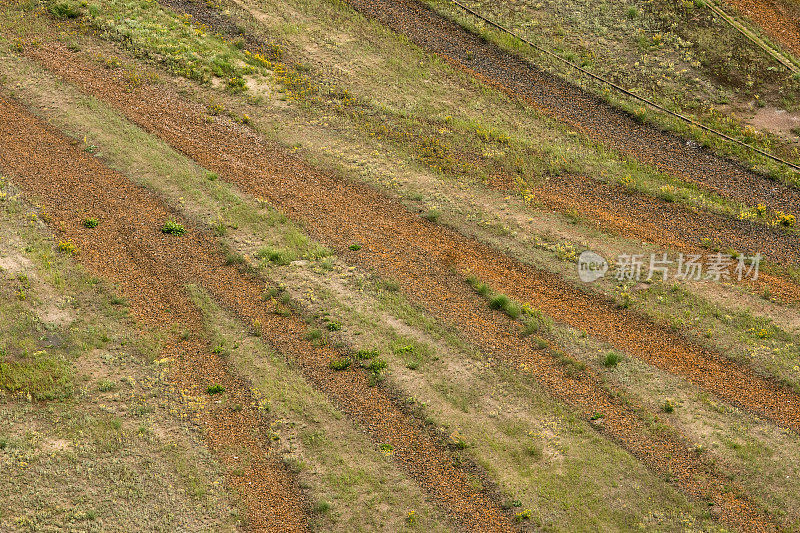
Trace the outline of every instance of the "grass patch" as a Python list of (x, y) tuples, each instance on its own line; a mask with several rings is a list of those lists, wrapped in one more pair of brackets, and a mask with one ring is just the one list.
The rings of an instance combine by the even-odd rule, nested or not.
[(616, 351), (611, 350), (604, 356), (602, 360), (602, 364), (606, 367), (616, 367), (622, 359), (622, 354)]
[(206, 390), (207, 394), (211, 395), (215, 395), (219, 394), (224, 393), (226, 389), (221, 385), (217, 384), (213, 384), (213, 385), (208, 386)]
[(173, 220), (167, 220), (161, 228), (161, 232), (165, 234), (178, 236), (183, 235), (187, 232), (183, 225), (178, 223)]
[(63, 400), (70, 397), (74, 393), (73, 372), (68, 362), (41, 349), (30, 354), (24, 354), (17, 358), (4, 357), (0, 362), (0, 388), (12, 393), (17, 393), (37, 401)]

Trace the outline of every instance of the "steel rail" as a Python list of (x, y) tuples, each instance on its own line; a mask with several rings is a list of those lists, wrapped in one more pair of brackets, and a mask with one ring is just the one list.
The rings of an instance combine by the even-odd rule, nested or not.
[(478, 19), (526, 44), (539, 52), (554, 58), (591, 78), (651, 107), (683, 121), (702, 130), (715, 135), (725, 140), (753, 151), (773, 161), (780, 163), (800, 172), (800, 164), (792, 163), (755, 146), (751, 145), (717, 130), (700, 123), (682, 114), (672, 111), (645, 97), (640, 96), (610, 80), (595, 74), (547, 49), (542, 48), (510, 29), (484, 16), (457, 0), (451, 0), (453, 4)]

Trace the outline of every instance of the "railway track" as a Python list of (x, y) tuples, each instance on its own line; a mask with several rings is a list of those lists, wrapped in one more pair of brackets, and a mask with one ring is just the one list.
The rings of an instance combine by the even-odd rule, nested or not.
[[(400, 282), (401, 288), (442, 321), (459, 331), (491, 356), (517, 369), (520, 363), (555, 396), (588, 417), (603, 412), (604, 424), (598, 429), (657, 472), (674, 476), (679, 487), (692, 497), (712, 500), (721, 511), (717, 517), (744, 531), (775, 529), (773, 519), (754, 507), (741, 492), (721, 490), (727, 477), (694, 453), (683, 438), (666, 434), (652, 435), (637, 408), (622, 404), (590, 373), (583, 376), (570, 376), (565, 368), (513, 332), (505, 317), (489, 310), (484, 301), (467, 286), (459, 272), (470, 271), (504, 291), (580, 328), (593, 323), (590, 333), (617, 342), (623, 339), (636, 355), (683, 376), (749, 410), (764, 414), (785, 427), (800, 427), (800, 416), (793, 409), (800, 399), (732, 363), (704, 355), (676, 335), (590, 296), (574, 289), (555, 277), (523, 266), (484, 246), (408, 213), (401, 206), (367, 187), (319, 172), (248, 130), (220, 118), (209, 124), (202, 108), (186, 103), (162, 85), (123, 92), (113, 74), (79, 64), (64, 50), (41, 48), (32, 53), (50, 69), (116, 108), (131, 120), (247, 192), (264, 199), (304, 225), (319, 240), (335, 249), (346, 261)], [(365, 243), (359, 251), (349, 250), (351, 242)]]
[(618, 151), (627, 157), (746, 205), (764, 204), (772, 208), (792, 213), (800, 212), (800, 191), (745, 168), (737, 162), (723, 158), (691, 142), (638, 121), (628, 114), (611, 106), (580, 88), (542, 70), (525, 60), (506, 52), (453, 22), (444, 18), (416, 0), (347, 0), (353, 8), (405, 36), (418, 46), (441, 57), (459, 69), (580, 131), (596, 142)]

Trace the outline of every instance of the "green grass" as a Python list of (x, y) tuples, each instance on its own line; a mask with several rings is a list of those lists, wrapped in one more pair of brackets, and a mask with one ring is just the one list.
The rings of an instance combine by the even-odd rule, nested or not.
[(616, 367), (622, 359), (622, 354), (616, 351), (611, 350), (603, 357), (602, 362), (605, 367)]
[(30, 354), (24, 353), (18, 357), (12, 358), (4, 357), (5, 361), (0, 360), (0, 389), (39, 401), (62, 400), (69, 398), (74, 391), (73, 374), (70, 363), (59, 357), (48, 353), (44, 349)]
[(176, 236), (185, 235), (186, 231), (185, 227), (181, 224), (178, 223), (173, 220), (169, 220), (164, 223), (161, 229), (162, 233), (170, 235), (178, 235)]
[(212, 395), (216, 395), (225, 392), (225, 387), (222, 386), (218, 384), (214, 384), (207, 387), (206, 392), (207, 394)]

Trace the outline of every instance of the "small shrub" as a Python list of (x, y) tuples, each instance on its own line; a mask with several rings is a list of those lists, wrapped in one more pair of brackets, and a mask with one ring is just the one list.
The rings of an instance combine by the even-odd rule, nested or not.
[(333, 321), (332, 321), (327, 324), (327, 329), (330, 331), (338, 331), (342, 329), (342, 325), (340, 323)]
[(603, 365), (607, 367), (614, 367), (618, 364), (622, 357), (620, 353), (612, 350), (608, 352), (603, 360)]
[(60, 2), (52, 5), (49, 9), (50, 13), (57, 18), (66, 19), (71, 19), (78, 18), (81, 14), (79, 8), (68, 2)]
[(265, 259), (272, 263), (282, 266), (290, 264), (292, 259), (290, 254), (285, 251), (269, 247), (264, 247), (256, 253), (256, 256), (261, 259)]
[(388, 367), (388, 363), (384, 360), (379, 358), (372, 358), (367, 365), (367, 368), (374, 374), (379, 374)]
[(342, 371), (348, 369), (351, 365), (351, 360), (345, 357), (340, 359), (334, 360), (329, 363), (329, 367), (333, 370), (338, 371)]
[(69, 240), (59, 242), (57, 248), (59, 252), (70, 255), (73, 255), (77, 253), (77, 247)]
[(172, 235), (181, 235), (185, 234), (186, 230), (184, 226), (178, 223), (173, 220), (166, 221), (161, 230), (162, 233)]
[(525, 510), (515, 515), (515, 519), (517, 522), (521, 522), (527, 520), (529, 520), (532, 516), (532, 511), (529, 509), (525, 509)]
[(366, 360), (375, 358), (379, 356), (379, 351), (376, 349), (361, 349), (356, 353), (356, 357), (362, 360)]
[(98, 382), (98, 389), (102, 392), (108, 392), (113, 391), (116, 387), (115, 383), (109, 380), (103, 379)]
[(542, 446), (536, 443), (530, 443), (525, 446), (525, 451), (528, 456), (537, 461), (543, 457), (544, 453)]
[(226, 253), (225, 262), (226, 265), (241, 265), (245, 263), (244, 257), (240, 254), (233, 252)]
[(213, 384), (215, 385), (208, 386), (206, 390), (206, 391), (209, 395), (213, 395), (220, 394), (224, 392), (225, 392), (225, 388), (222, 386), (218, 384)]
[(236, 92), (243, 92), (246, 88), (246, 83), (244, 79), (239, 76), (235, 76), (237, 77), (228, 78), (227, 82), (227, 86), (231, 91)]
[(320, 329), (314, 328), (308, 331), (305, 336), (306, 340), (313, 341), (318, 341), (322, 339), (323, 335), (322, 331)]
[(89, 228), (90, 229), (95, 228), (99, 225), (99, 221), (97, 218), (92, 217), (84, 219), (82, 223), (85, 228)]
[(441, 216), (441, 212), (439, 210), (435, 209), (431, 209), (426, 212), (425, 217), (428, 221), (433, 222), (437, 222)]
[(224, 112), (225, 110), (224, 106), (223, 106), (219, 104), (211, 104), (207, 107), (207, 111), (210, 116), (217, 116)]
[(506, 295), (502, 294), (497, 294), (491, 299), (489, 304), (492, 309), (498, 310), (503, 309), (509, 304), (510, 300)]
[(674, 412), (674, 407), (675, 407), (671, 400), (666, 400), (662, 406), (662, 410), (666, 413), (670, 413)]
[(529, 319), (525, 321), (524, 327), (522, 333), (523, 337), (527, 337), (534, 334), (538, 332), (540, 328), (540, 324), (538, 320), (533, 319)]
[(357, 244), (353, 243), (355, 244), (351, 244), (348, 248), (352, 251), (357, 251), (361, 249), (361, 245)]
[(331, 506), (331, 504), (326, 501), (319, 501), (314, 508), (315, 513), (322, 514), (326, 513), (330, 510)]
[(522, 311), (520, 306), (516, 302), (510, 301), (501, 309), (510, 317), (515, 320), (521, 315)]
[(381, 443), (383, 444), (380, 444), (379, 448), (382, 453), (387, 456), (391, 455), (393, 452), (393, 447), (391, 444), (385, 443)]
[(501, 508), (505, 510), (509, 510), (509, 509), (522, 507), (522, 504), (520, 500), (508, 500), (504, 501), (501, 505)]

